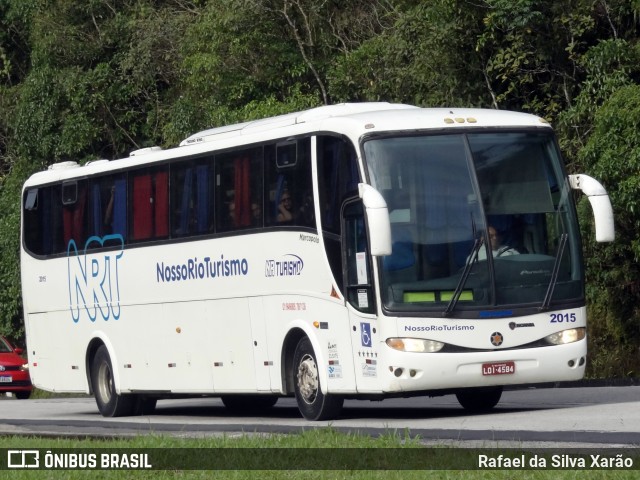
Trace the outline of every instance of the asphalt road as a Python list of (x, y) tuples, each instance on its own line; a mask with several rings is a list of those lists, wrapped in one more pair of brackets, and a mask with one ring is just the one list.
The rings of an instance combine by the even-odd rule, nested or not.
[(153, 415), (136, 417), (104, 418), (99, 415), (93, 398), (65, 398), (28, 400), (4, 399), (0, 402), (0, 434), (63, 436), (96, 436), (105, 437), (150, 434), (167, 434), (184, 437), (201, 437), (233, 432), (252, 433), (291, 433), (329, 425), (338, 430), (374, 435), (392, 431), (408, 432), (428, 444), (482, 447), (513, 446), (558, 447), (640, 447), (640, 386), (609, 387), (545, 388), (505, 391), (500, 403), (491, 413), (475, 415), (465, 412), (453, 396), (431, 398), (389, 399), (381, 402), (359, 401), (346, 401), (341, 417), (331, 422), (308, 422), (300, 417), (293, 399), (282, 399), (264, 416), (239, 416), (230, 414), (217, 398), (160, 400)]

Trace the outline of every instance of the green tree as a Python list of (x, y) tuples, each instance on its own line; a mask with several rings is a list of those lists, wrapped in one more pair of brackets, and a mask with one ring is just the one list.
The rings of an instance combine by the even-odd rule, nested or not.
[(573, 165), (578, 158), (579, 152), (585, 145), (593, 132), (595, 117), (600, 108), (618, 89), (635, 83), (640, 77), (640, 46), (621, 39), (606, 39), (591, 47), (578, 60), (577, 65), (584, 73), (584, 79), (579, 85), (579, 92), (568, 107), (558, 115), (558, 129), (560, 134), (561, 146), (571, 162), (570, 169), (581, 169), (581, 165)]
[(474, 18), (474, 7), (455, 0), (444, 0), (436, 2), (418, 2), (414, 5), (410, 4), (389, 13), (389, 19), (395, 22), (354, 50), (338, 57), (330, 70), (330, 92), (333, 98), (341, 100), (395, 101), (427, 106), (473, 106), (488, 105), (491, 99), (485, 88), (478, 56), (475, 51), (476, 40), (473, 31), (477, 22)]
[(3, 213), (0, 217), (0, 250), (2, 254), (0, 258), (0, 334), (16, 340), (25, 334), (22, 319), (22, 308), (20, 282), (20, 266), (19, 262), (20, 240), (20, 194), (23, 181), (30, 173), (30, 167), (24, 162), (5, 157), (3, 161), (12, 164), (11, 173), (0, 180), (0, 209)]
[[(595, 244), (588, 221), (583, 221), (584, 229), (586, 260), (589, 275), (587, 292), (590, 302), (590, 336), (593, 366), (592, 370), (606, 376), (620, 376), (637, 375), (640, 370), (640, 242), (638, 235), (640, 223), (640, 85), (631, 85), (617, 90), (594, 115), (594, 128), (585, 147), (580, 152), (580, 159), (588, 173), (600, 180), (608, 190), (614, 210), (616, 230), (616, 241), (610, 244)], [(582, 211), (585, 220), (590, 214)]]

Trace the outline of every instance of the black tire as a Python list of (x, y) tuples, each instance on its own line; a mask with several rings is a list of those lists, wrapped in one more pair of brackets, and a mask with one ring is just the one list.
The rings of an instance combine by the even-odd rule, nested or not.
[(295, 395), (300, 412), (305, 419), (313, 421), (334, 419), (338, 417), (342, 408), (344, 399), (339, 396), (324, 394), (321, 389), (318, 363), (313, 348), (309, 339), (305, 336), (299, 342), (295, 350), (293, 361), (293, 368)]
[(114, 381), (112, 364), (106, 347), (103, 345), (98, 348), (92, 362), (91, 375), (92, 388), (99, 411), (104, 417), (115, 417), (132, 415), (135, 411), (136, 403), (136, 397), (132, 395), (120, 395), (116, 393)]
[(245, 395), (225, 395), (220, 398), (227, 409), (236, 414), (245, 415), (250, 415), (257, 412), (263, 412), (274, 406), (278, 400), (277, 396), (270, 395), (249, 394)]
[(14, 394), (16, 398), (20, 400), (24, 400), (29, 399), (31, 395), (31, 391), (21, 391), (19, 392), (15, 392)]
[(465, 410), (473, 412), (484, 412), (489, 411), (495, 407), (500, 400), (503, 391), (502, 387), (492, 387), (490, 388), (484, 388), (463, 390), (456, 393), (457, 400)]

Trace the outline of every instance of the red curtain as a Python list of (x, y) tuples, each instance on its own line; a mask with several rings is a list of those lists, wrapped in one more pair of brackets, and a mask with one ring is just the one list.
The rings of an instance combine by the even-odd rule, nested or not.
[(235, 194), (235, 227), (245, 227), (250, 225), (251, 218), (250, 177), (249, 168), (250, 170), (250, 161), (249, 157), (241, 157), (235, 159), (234, 167), (235, 173), (235, 180), (234, 184)]
[(150, 174), (134, 176), (133, 185), (133, 193), (132, 197), (133, 205), (132, 234), (132, 239), (135, 240), (145, 239), (151, 237), (153, 230), (153, 206), (152, 183)]
[(169, 223), (168, 206), (169, 202), (168, 181), (168, 174), (165, 170), (157, 173), (155, 177), (155, 237), (166, 237), (169, 233)]
[(76, 244), (79, 249), (84, 247), (84, 213), (86, 201), (86, 189), (78, 184), (78, 194), (75, 204), (64, 206), (63, 211), (63, 225), (65, 246), (71, 239), (75, 240)]

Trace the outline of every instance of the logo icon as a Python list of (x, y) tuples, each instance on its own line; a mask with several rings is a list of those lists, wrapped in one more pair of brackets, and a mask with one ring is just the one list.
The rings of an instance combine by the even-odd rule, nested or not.
[(522, 323), (510, 322), (509, 324), (509, 328), (512, 330), (516, 329), (514, 328), (531, 327), (535, 327), (535, 324), (533, 323)]
[[(79, 322), (81, 312), (85, 312), (93, 323), (99, 317), (105, 320), (112, 319), (117, 320), (120, 316), (120, 307), (119, 264), (124, 253), (124, 240), (121, 234), (111, 234), (103, 237), (92, 236), (87, 240), (83, 249), (78, 250), (78, 247), (73, 239), (68, 242), (67, 250), (69, 307), (74, 324)], [(100, 255), (89, 256), (91, 249), (105, 246), (105, 244), (117, 246), (117, 250)]]
[(490, 339), (492, 345), (496, 346), (500, 346), (503, 342), (504, 339), (502, 334), (499, 332), (493, 332)]
[(266, 260), (265, 269), (265, 277), (276, 277), (299, 276), (301, 275), (304, 267), (304, 262), (302, 258), (294, 254), (285, 254), (280, 260), (270, 259)]
[(27, 468), (39, 468), (39, 456), (40, 452), (37, 450), (7, 450), (7, 467), (10, 468), (22, 469)]
[(372, 345), (371, 332), (371, 327), (369, 323), (360, 323), (361, 333), (361, 342), (363, 347), (371, 347)]

